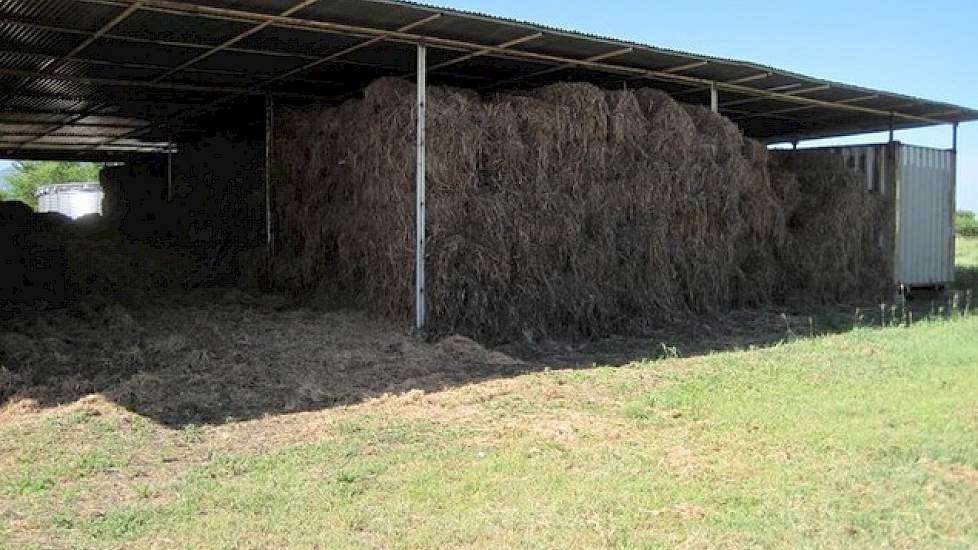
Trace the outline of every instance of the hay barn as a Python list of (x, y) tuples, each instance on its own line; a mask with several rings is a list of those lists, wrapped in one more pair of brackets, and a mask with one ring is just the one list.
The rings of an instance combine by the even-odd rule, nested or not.
[(460, 334), (492, 342), (528, 336), (596, 337), (633, 333), (692, 314), (776, 305), (888, 300), (900, 286), (949, 284), (945, 264), (951, 257), (955, 153), (890, 144), (838, 150), (770, 150), (770, 144), (944, 124), (955, 133), (959, 123), (978, 119), (977, 110), (814, 78), (756, 64), (688, 53), (395, 0), (0, 0), (0, 158), (81, 160), (111, 163), (102, 171), (103, 213), (72, 222), (5, 203), (0, 210), (3, 256), (1, 299), (6, 312), (63, 306), (83, 296), (140, 296), (212, 286), (238, 286), (287, 293), (296, 299), (323, 298), (435, 334)]

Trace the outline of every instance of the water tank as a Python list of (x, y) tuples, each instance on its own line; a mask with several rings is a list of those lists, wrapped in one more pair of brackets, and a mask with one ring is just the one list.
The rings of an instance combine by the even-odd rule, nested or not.
[(102, 207), (103, 192), (99, 183), (89, 182), (85, 183), (68, 183), (42, 186), (35, 192), (38, 204), (38, 212), (58, 212), (74, 219), (90, 214), (101, 213)]

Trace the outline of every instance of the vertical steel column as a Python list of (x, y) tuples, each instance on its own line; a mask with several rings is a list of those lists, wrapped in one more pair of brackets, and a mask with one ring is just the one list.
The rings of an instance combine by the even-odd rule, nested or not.
[(710, 98), (711, 110), (715, 113), (719, 113), (719, 104), (718, 91), (716, 83), (710, 83)]
[[(951, 201), (949, 227), (951, 232), (949, 257), (953, 265), (957, 253), (957, 240), (955, 237), (955, 233), (957, 205), (958, 179), (958, 124), (956, 121), (952, 126), (951, 176), (951, 187), (949, 200)], [(954, 272), (952, 267), (952, 278)]]
[(172, 202), (174, 195), (174, 190), (172, 176), (173, 141), (171, 136), (169, 140), (167, 155), (167, 202)]
[(416, 329), (420, 331), (424, 329), (426, 325), (425, 262), (426, 232), (426, 103), (427, 49), (425, 45), (419, 43), (417, 49), (417, 121), (416, 144), (416, 297)]
[(265, 203), (266, 241), (269, 269), (271, 266), (272, 258), (275, 253), (272, 212), (273, 214), (272, 201), (273, 197), (272, 188), (271, 166), (272, 162), (274, 129), (274, 100), (271, 93), (267, 93), (265, 104), (265, 164), (264, 168), (265, 188)]
[(889, 119), (889, 138), (888, 142), (892, 144), (895, 140), (894, 123), (894, 116), (891, 111)]

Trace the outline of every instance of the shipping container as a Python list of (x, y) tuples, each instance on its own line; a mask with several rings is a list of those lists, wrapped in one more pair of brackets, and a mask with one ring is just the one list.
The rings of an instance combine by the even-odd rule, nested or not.
[(954, 222), (956, 206), (956, 151), (895, 143), (800, 149), (786, 154), (799, 155), (828, 151), (841, 155), (847, 165), (865, 176), (865, 191), (872, 193), (894, 194), (895, 222), (893, 244), (894, 273), (893, 280), (898, 287), (915, 288), (943, 288), (953, 283), (955, 276), (955, 245)]
[(946, 286), (955, 280), (955, 237), (954, 230), (956, 203), (956, 154), (952, 151), (904, 145), (897, 147), (896, 198), (897, 202), (895, 266), (897, 283), (910, 287), (927, 286)]

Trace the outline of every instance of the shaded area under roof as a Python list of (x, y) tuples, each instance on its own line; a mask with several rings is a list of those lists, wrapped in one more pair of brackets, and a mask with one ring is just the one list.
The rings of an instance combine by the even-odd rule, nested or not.
[(710, 85), (718, 89), (720, 112), (737, 123), (748, 136), (768, 142), (835, 136), (978, 120), (978, 111), (949, 104), (822, 80), (752, 63), (691, 54), (476, 14), (393, 0), (0, 0), (0, 156), (11, 158), (70, 158), (103, 159), (164, 151), (171, 137), (198, 130), (223, 109), (254, 109), (256, 120), (262, 118), (260, 96), (270, 93), (285, 101), (339, 101), (356, 95), (371, 81), (382, 76), (413, 76), (417, 41), (429, 46), (430, 83), (468, 87), (488, 93), (507, 89), (535, 87), (561, 81), (586, 81), (605, 87), (657, 87), (688, 103), (710, 104)]

